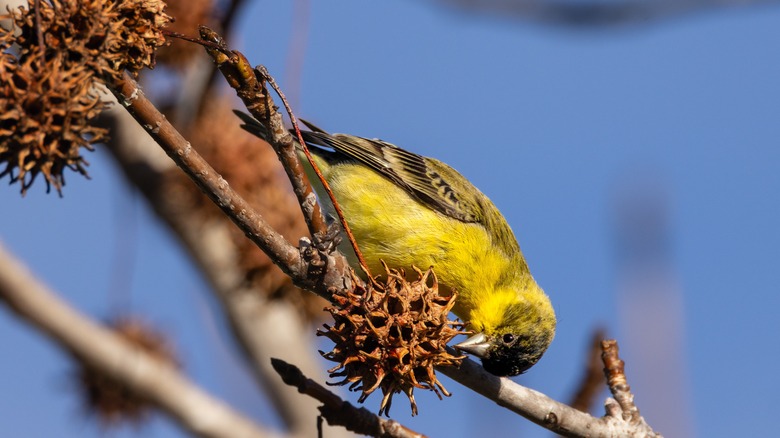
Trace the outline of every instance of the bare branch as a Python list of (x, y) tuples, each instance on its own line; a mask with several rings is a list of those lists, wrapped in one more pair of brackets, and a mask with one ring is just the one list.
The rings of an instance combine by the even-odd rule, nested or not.
[(631, 391), (624, 372), (624, 362), (619, 358), (617, 341), (613, 340), (604, 340), (601, 344), (603, 352), (602, 357), (604, 364), (604, 372), (607, 378), (608, 387), (620, 408), (622, 418), (630, 424), (638, 424), (643, 421), (638, 409), (634, 403), (634, 397)]
[(188, 175), (215, 204), (221, 209), (259, 246), (291, 277), (300, 277), (301, 264), (299, 252), (279, 234), (237, 194), (219, 174), (194, 150), (191, 145), (165, 118), (145, 96), (143, 92), (134, 80), (127, 73), (121, 82), (113, 85), (112, 90), (118, 99), (157, 142), (163, 149)]
[(284, 94), (263, 65), (252, 68), (245, 56), (239, 51), (228, 49), (227, 45), (220, 35), (205, 26), (200, 26), (200, 33), (204, 40), (216, 42), (218, 49), (206, 46), (207, 51), (225, 77), (227, 81), (243, 101), (247, 109), (268, 128), (270, 144), (277, 154), (293, 186), (314, 241), (320, 247), (329, 233), (312, 187), (305, 172), (290, 132), (285, 129), (281, 116), (278, 112), (267, 90), (266, 83), (272, 87), (283, 103), (289, 117), (298, 141), (311, 167), (328, 196), (338, 218), (343, 231), (347, 238), (364, 271), (371, 277), (368, 266), (359, 248), (335, 196), (308, 149), (300, 131), (297, 120)]
[(0, 245), (0, 299), (10, 310), (47, 335), (82, 361), (110, 376), (125, 383), (130, 389), (151, 402), (172, 417), (193, 434), (204, 437), (267, 437), (276, 435), (261, 428), (250, 420), (204, 392), (182, 376), (176, 369), (150, 356), (107, 329), (95, 323), (66, 304), (44, 285), (37, 281), (29, 271)]
[[(311, 436), (316, 433), (313, 418), (316, 413), (316, 402), (303, 400), (296, 391), (280, 381), (271, 366), (270, 357), (281, 357), (294, 362), (310, 375), (319, 375), (323, 373), (307, 322), (295, 303), (285, 300), (269, 300), (272, 290), (261, 290), (274, 284), (247, 284), (246, 273), (241, 271), (235, 238), (228, 228), (234, 226), (229, 221), (213, 217), (207, 218), (181, 197), (178, 180), (186, 178), (156, 144), (125, 110), (116, 107), (109, 111), (112, 120), (110, 149), (132, 184), (138, 187), (157, 214), (172, 230), (187, 250), (209, 283), (224, 311), (235, 340), (243, 352), (261, 387), (273, 401), (273, 405), (292, 435)], [(338, 436), (339, 430), (328, 431), (328, 436)], [(230, 138), (229, 130), (223, 132)]]
[[(143, 92), (129, 75), (125, 75), (122, 81), (113, 85), (112, 90), (117, 98), (174, 161), (224, 213), (288, 275), (292, 278), (296, 285), (326, 297), (330, 296), (328, 287), (343, 287), (347, 262), (340, 254), (324, 255), (310, 247), (304, 248), (304, 256), (278, 233), (240, 196), (231, 187), (192, 147), (184, 138), (164, 117), (145, 96)], [(310, 263), (314, 263), (317, 270), (326, 265), (332, 269), (326, 269), (322, 276), (309, 275)], [(326, 257), (326, 260), (313, 260), (319, 257)]]
[(304, 374), (297, 367), (279, 359), (272, 359), (273, 366), (286, 384), (296, 387), (298, 391), (324, 403), (319, 409), (322, 415), (330, 425), (340, 425), (351, 431), (369, 436), (385, 438), (424, 438), (425, 436), (411, 430), (392, 420), (382, 418), (363, 408), (358, 408), (343, 400), (335, 394), (311, 379), (306, 378)]
[(500, 378), (488, 373), (474, 361), (465, 359), (459, 368), (443, 367), (439, 371), (483, 396), (541, 426), (561, 435), (569, 437), (613, 437), (617, 436), (628, 437), (660, 437), (643, 421), (638, 424), (630, 424), (620, 416), (620, 409), (608, 411), (605, 417), (597, 418), (554, 400), (541, 393), (522, 386), (506, 378)]
[(291, 134), (285, 129), (282, 117), (277, 111), (266, 87), (265, 80), (259, 80), (255, 71), (244, 55), (237, 51), (229, 50), (220, 35), (205, 26), (201, 26), (199, 30), (202, 38), (213, 43), (217, 46), (204, 46), (231, 87), (233, 87), (251, 114), (266, 125), (270, 134), (272, 146), (281, 161), (295, 192), (313, 240), (318, 242), (328, 234), (327, 225), (312, 187), (298, 157)]

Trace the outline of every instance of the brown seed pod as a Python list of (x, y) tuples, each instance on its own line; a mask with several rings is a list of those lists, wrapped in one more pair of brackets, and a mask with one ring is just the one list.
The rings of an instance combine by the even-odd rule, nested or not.
[[(87, 412), (92, 413), (104, 426), (114, 426), (124, 422), (139, 424), (147, 418), (152, 408), (146, 400), (132, 392), (128, 387), (121, 382), (87, 365), (81, 363), (76, 373), (77, 386), (82, 394), (83, 404)], [(160, 361), (178, 367), (178, 361), (170, 344), (164, 336), (150, 327), (145, 323), (135, 318), (121, 317), (109, 322), (110, 327), (120, 336), (138, 348)]]
[[(29, 57), (40, 57), (46, 60), (55, 57), (62, 57), (62, 68), (69, 69), (78, 64), (90, 68), (100, 79), (120, 78), (125, 69), (135, 74), (144, 68), (153, 68), (155, 63), (155, 51), (167, 43), (161, 30), (171, 21), (171, 17), (164, 13), (165, 3), (159, 0), (40, 0), (40, 29), (44, 41), (39, 41), (34, 0), (28, 0), (28, 7), (16, 9), (1, 17), (12, 20), (14, 26), (4, 33), (3, 42), (11, 41), (18, 44), (20, 49), (18, 57), (21, 61)], [(3, 44), (4, 51), (9, 47)]]
[(143, 67), (154, 67), (154, 51), (165, 43), (161, 28), (171, 20), (163, 11), (165, 4), (158, 0), (69, 0), (39, 0), (37, 15), (34, 0), (28, 0), (28, 7), (11, 10), (0, 18), (8, 20), (10, 24), (0, 28), (0, 150), (0, 164), (5, 164), (0, 176), (10, 175), (11, 182), (20, 182), (24, 194), (39, 173), (45, 176), (48, 189), (53, 185), (59, 193), (64, 183), (63, 171), (68, 167), (86, 176), (86, 162), (81, 156), (81, 148), (91, 150), (92, 145), (105, 140), (106, 130), (92, 126), (92, 120), (106, 107), (95, 88), (96, 81), (109, 83), (121, 77), (126, 69), (136, 75)]
[[(385, 264), (386, 280), (371, 280), (366, 287), (356, 286), (354, 290), (345, 290), (334, 295), (332, 300), (335, 305), (327, 308), (335, 320), (333, 326), (326, 325), (317, 334), (328, 338), (336, 344), (329, 353), (320, 352), (326, 359), (339, 363), (329, 371), (331, 378), (343, 378), (331, 385), (350, 385), (349, 389), (362, 392), (358, 402), (362, 402), (379, 387), (384, 395), (378, 413), (388, 415), (393, 395), (402, 391), (409, 398), (413, 415), (417, 415), (417, 407), (413, 394), (415, 388), (432, 390), (439, 398), (450, 395), (435, 375), (434, 368), (438, 366), (458, 366), (463, 357), (450, 355), (446, 350), (446, 345), (452, 338), (461, 333), (462, 324), (447, 318), (457, 295), (444, 296), (439, 294), (437, 280), (432, 268), (424, 272), (414, 268), (419, 277), (411, 282), (407, 280), (403, 270), (389, 269)], [(362, 284), (356, 277), (352, 284)]]
[(0, 163), (6, 166), (0, 172), (0, 178), (8, 174), (12, 183), (19, 181), (23, 195), (40, 173), (44, 176), (49, 189), (53, 186), (59, 192), (64, 184), (64, 170), (68, 168), (86, 176), (86, 162), (81, 155), (81, 149), (93, 150), (92, 143), (104, 141), (107, 131), (92, 125), (92, 120), (106, 107), (92, 87), (93, 73), (82, 66), (75, 66), (70, 69), (62, 69), (62, 58), (58, 57), (47, 60), (42, 67), (38, 59), (29, 57), (21, 61), (4, 52), (0, 57)]

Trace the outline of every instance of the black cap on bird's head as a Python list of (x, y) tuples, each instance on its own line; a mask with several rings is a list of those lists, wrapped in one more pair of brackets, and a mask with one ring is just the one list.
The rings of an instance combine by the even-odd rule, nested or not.
[(480, 358), (486, 371), (497, 376), (515, 376), (523, 373), (536, 364), (543, 354), (551, 340), (523, 335), (517, 335), (510, 333), (499, 334), (490, 337), (482, 333), (477, 333), (454, 347), (457, 349), (469, 353)]

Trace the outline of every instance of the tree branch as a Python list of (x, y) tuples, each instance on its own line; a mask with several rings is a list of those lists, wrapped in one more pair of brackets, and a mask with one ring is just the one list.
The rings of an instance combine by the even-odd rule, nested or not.
[(466, 358), (459, 368), (442, 368), (438, 370), (456, 381), (504, 407), (547, 429), (566, 437), (660, 437), (645, 422), (631, 423), (623, 419), (620, 407), (614, 409), (611, 405), (614, 401), (607, 400), (607, 416), (597, 418), (554, 400), (541, 393), (522, 386), (506, 378), (500, 378), (490, 374), (474, 361)]
[[(184, 138), (164, 117), (145, 96), (143, 92), (129, 75), (125, 74), (123, 80), (111, 87), (118, 100), (155, 140), (166, 153), (230, 219), (290, 277), (296, 285), (327, 298), (331, 295), (327, 288), (342, 288), (348, 276), (343, 275), (348, 266), (345, 258), (337, 253), (326, 255), (308, 245), (302, 238), (302, 253), (290, 244), (278, 233), (239, 195), (228, 184), (191, 146)], [(328, 267), (321, 275), (309, 275), (312, 269), (321, 271), (324, 265)]]
[[(310, 375), (319, 375), (323, 373), (309, 329), (310, 325), (296, 305), (288, 300), (268, 298), (273, 292), (267, 284), (247, 284), (246, 273), (239, 268), (238, 249), (228, 227), (234, 227), (228, 221), (206, 216), (187, 202), (183, 202), (175, 181), (186, 179), (155, 142), (123, 108), (114, 107), (108, 113), (111, 124), (112, 140), (108, 147), (132, 184), (137, 187), (157, 214), (173, 231), (210, 284), (216, 298), (221, 305), (238, 346), (244, 354), (260, 386), (273, 401), (273, 405), (291, 434), (299, 436), (313, 436), (316, 432), (313, 418), (316, 413), (317, 402), (302, 400), (296, 391), (280, 381), (271, 366), (271, 357), (281, 357), (294, 362)], [(338, 436), (339, 430), (328, 431), (328, 436)], [(229, 138), (233, 138), (228, 130), (224, 132)]]
[(219, 438), (241, 437), (252, 438), (276, 436), (201, 390), (181, 375), (176, 369), (157, 360), (129, 343), (109, 330), (95, 323), (66, 304), (45, 286), (36, 280), (33, 275), (0, 244), (0, 299), (10, 310), (47, 335), (59, 345), (90, 366), (122, 382), (134, 392), (146, 399), (175, 419), (186, 429), (197, 436)]
[(193, 149), (191, 145), (166, 119), (145, 96), (142, 90), (126, 72), (122, 80), (110, 88), (117, 98), (163, 149), (188, 175), (211, 200), (221, 209), (265, 252), (292, 278), (300, 277), (303, 266), (298, 251), (268, 224), (263, 217), (256, 213), (246, 201), (238, 195), (218, 173)]
[(286, 384), (296, 387), (299, 392), (308, 395), (324, 404), (318, 409), (330, 425), (341, 425), (350, 431), (374, 437), (389, 438), (425, 438), (425, 436), (409, 429), (393, 420), (381, 418), (364, 408), (358, 408), (343, 400), (335, 394), (313, 380), (306, 377), (297, 367), (279, 359), (272, 359), (273, 366)]
[(202, 38), (217, 45), (217, 49), (206, 44), (205, 49), (212, 58), (227, 81), (244, 103), (248, 110), (267, 127), (270, 138), (268, 140), (281, 161), (296, 194), (304, 217), (309, 227), (315, 245), (322, 247), (329, 234), (321, 209), (300, 159), (295, 144), (289, 131), (284, 127), (283, 120), (267, 90), (266, 83), (272, 87), (282, 101), (291, 121), (297, 140), (329, 198), (339, 220), (340, 225), (360, 263), (361, 268), (371, 277), (368, 266), (359, 248), (341, 209), (327, 181), (313, 160), (300, 131), (297, 120), (283, 93), (264, 66), (253, 67), (241, 52), (229, 49), (221, 36), (206, 26), (200, 26), (199, 31)]
[(602, 348), (602, 357), (604, 364), (604, 372), (607, 379), (608, 387), (619, 407), (607, 405), (608, 411), (611, 409), (620, 414), (622, 418), (630, 424), (639, 424), (645, 422), (640, 415), (639, 410), (634, 403), (634, 397), (631, 391), (624, 372), (624, 362), (618, 357), (618, 346), (616, 340), (605, 340), (601, 342)]
[(259, 81), (256, 72), (241, 52), (228, 49), (221, 36), (206, 26), (201, 26), (199, 30), (201, 37), (213, 45), (203, 45), (231, 87), (235, 89), (237, 94), (251, 114), (266, 125), (271, 138), (271, 145), (282, 163), (301, 207), (305, 221), (316, 244), (329, 233), (314, 192), (300, 161), (291, 135), (284, 126), (282, 117), (278, 112), (266, 87), (265, 78)]

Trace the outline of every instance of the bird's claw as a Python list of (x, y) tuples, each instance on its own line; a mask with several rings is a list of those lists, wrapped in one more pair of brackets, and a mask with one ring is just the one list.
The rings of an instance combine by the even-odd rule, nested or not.
[(316, 278), (324, 274), (327, 266), (327, 257), (326, 253), (318, 248), (318, 245), (313, 244), (308, 238), (302, 237), (299, 242), (299, 249), (302, 259), (306, 265), (306, 272)]
[(342, 239), (341, 228), (337, 221), (329, 224), (325, 233), (319, 233), (315, 235), (314, 244), (318, 250), (327, 254), (331, 254), (336, 251), (338, 246), (341, 242)]

